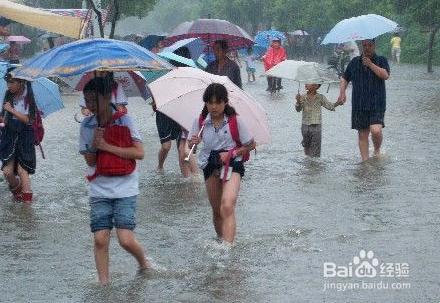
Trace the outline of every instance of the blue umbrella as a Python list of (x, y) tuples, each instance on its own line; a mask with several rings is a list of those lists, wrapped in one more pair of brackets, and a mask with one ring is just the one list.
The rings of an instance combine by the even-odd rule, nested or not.
[[(163, 49), (162, 48), (162, 52), (168, 52), (177, 53), (178, 50), (185, 47), (189, 50), (189, 54), (192, 60), (197, 61), (204, 51), (206, 47), (206, 45), (203, 41), (202, 39), (196, 38), (190, 38), (186, 39), (180, 40), (169, 46)], [(177, 54), (181, 55), (180, 53)]]
[(166, 36), (164, 35), (149, 35), (143, 39), (139, 42), (139, 45), (149, 50), (153, 49), (160, 41), (164, 40)]
[[(42, 112), (42, 116), (46, 117), (50, 114), (60, 110), (64, 108), (64, 107), (58, 85), (55, 83), (45, 78), (40, 78), (32, 82), (32, 88), (36, 104), (38, 109)], [(2, 77), (0, 80), (0, 100), (4, 100), (7, 88), (6, 82)]]
[(369, 14), (342, 20), (336, 24), (323, 40), (321, 44), (340, 43), (359, 40), (373, 39), (382, 34), (395, 31), (398, 27), (398, 23), (379, 15)]
[(1, 43), (0, 44), (0, 53), (2, 53), (7, 50), (9, 49), (9, 44)]
[(47, 51), (27, 61), (23, 66), (16, 69), (13, 72), (14, 77), (28, 80), (32, 80), (43, 77), (55, 76), (58, 77), (66, 77), (78, 75), (95, 70), (125, 71), (130, 70), (169, 70), (174, 67), (158, 56), (136, 44), (131, 42), (98, 38), (75, 41)]
[[(197, 66), (195, 62), (191, 59), (186, 58), (175, 54), (172, 52), (161, 52), (157, 55), (165, 59), (170, 61), (174, 61), (180, 64), (182, 64), (186, 66), (191, 67), (197, 68)], [(169, 62), (172, 64), (173, 64), (173, 62)]]
[[(259, 58), (263, 56), (266, 53), (267, 49), (265, 46), (257, 45), (259, 44), (254, 44), (252, 47), (252, 52), (255, 57)], [(239, 55), (245, 56), (248, 54), (247, 51), (247, 49), (241, 49), (239, 53), (241, 54)]]
[(255, 44), (260, 46), (262, 47), (269, 48), (270, 44), (273, 40), (281, 40), (283, 43), (286, 39), (286, 36), (282, 32), (274, 30), (270, 30), (266, 31), (259, 31), (255, 37)]

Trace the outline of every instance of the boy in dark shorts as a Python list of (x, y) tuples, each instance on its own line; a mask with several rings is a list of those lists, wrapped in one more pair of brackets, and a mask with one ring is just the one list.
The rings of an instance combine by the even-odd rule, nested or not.
[(156, 124), (160, 140), (161, 147), (158, 154), (158, 165), (157, 170), (162, 173), (163, 169), (164, 163), (171, 148), (171, 141), (176, 140), (177, 147), (178, 151), (179, 165), (181, 172), (184, 177), (188, 177), (192, 175), (196, 175), (198, 172), (197, 166), (195, 160), (191, 159), (188, 163), (184, 160), (186, 156), (187, 152), (187, 147), (186, 140), (187, 132), (176, 122), (164, 114), (156, 110), (155, 104), (153, 102), (153, 109), (156, 114)]

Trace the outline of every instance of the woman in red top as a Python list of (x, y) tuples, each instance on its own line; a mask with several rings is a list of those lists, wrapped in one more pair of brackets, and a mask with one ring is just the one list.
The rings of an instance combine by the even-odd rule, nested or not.
[[(281, 40), (273, 40), (271, 46), (263, 57), (263, 61), (265, 70), (266, 71), (270, 69), (281, 62), (287, 59), (287, 55), (285, 49), (281, 45)], [(282, 89), (281, 82), (280, 78), (271, 77), (267, 77), (268, 85), (267, 91), (274, 92), (278, 90)]]

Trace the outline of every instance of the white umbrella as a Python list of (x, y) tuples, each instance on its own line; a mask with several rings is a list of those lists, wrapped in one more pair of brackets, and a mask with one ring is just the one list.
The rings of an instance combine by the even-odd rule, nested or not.
[(229, 102), (235, 109), (253, 136), (257, 144), (267, 144), (271, 142), (271, 137), (268, 122), (265, 111), (257, 101), (251, 96), (242, 90), (226, 77), (214, 75), (195, 68), (185, 67), (180, 67), (171, 71), (162, 77), (154, 81), (148, 85), (158, 110), (174, 120), (187, 130), (191, 129), (193, 122), (200, 114), (204, 106), (203, 99), (204, 92), (209, 84), (214, 83), (219, 83), (224, 85), (228, 91)]
[(363, 15), (343, 20), (336, 24), (323, 40), (321, 44), (340, 43), (351, 41), (363, 40), (376, 38), (378, 36), (386, 33), (395, 31), (398, 26), (396, 22), (379, 15), (373, 14), (369, 14), (367, 15)]
[(338, 82), (338, 80), (330, 76), (325, 69), (315, 62), (311, 62), (290, 60), (286, 60), (276, 65), (267, 71), (266, 74), (268, 76), (287, 79), (296, 81), (304, 83), (317, 84), (322, 84), (327, 83)]

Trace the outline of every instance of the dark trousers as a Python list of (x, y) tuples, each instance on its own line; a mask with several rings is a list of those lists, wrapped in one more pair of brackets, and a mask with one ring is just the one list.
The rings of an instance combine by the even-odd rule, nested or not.
[(276, 91), (281, 89), (281, 78), (271, 77), (267, 77), (268, 86), (268, 90), (272, 92)]

